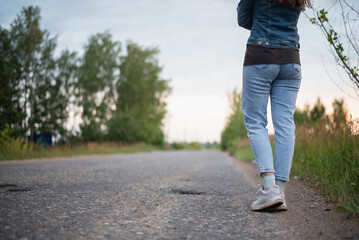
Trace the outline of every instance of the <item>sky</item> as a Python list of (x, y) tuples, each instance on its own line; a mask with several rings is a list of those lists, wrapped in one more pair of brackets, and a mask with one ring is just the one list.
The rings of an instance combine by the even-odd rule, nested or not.
[[(61, 0), (0, 0), (0, 25), (7, 28), (24, 6), (35, 5), (41, 7), (41, 28), (49, 31), (53, 37), (57, 35), (57, 55), (66, 48), (83, 54), (83, 47), (91, 35), (109, 30), (115, 40), (120, 41), (123, 46), (130, 40), (146, 47), (156, 47), (160, 48), (159, 62), (163, 69), (161, 77), (169, 80), (173, 91), (167, 100), (168, 113), (164, 121), (164, 131), (167, 141), (194, 141), (207, 142), (218, 141), (230, 111), (227, 95), (236, 87), (239, 91), (242, 87), (242, 67), (247, 39), (250, 31), (239, 28), (236, 21), (236, 8), (239, 0), (198, 0), (194, 1), (164, 0)], [(319, 29), (310, 23), (303, 14), (298, 24), (301, 41), (302, 82), (296, 105), (301, 109), (306, 104), (314, 104), (319, 96), (331, 113), (331, 105), (334, 99), (344, 98), (349, 111), (354, 117), (359, 117), (359, 99), (345, 80), (345, 73), (336, 64)], [(335, 0), (315, 0), (315, 7), (326, 6)], [(338, 84), (357, 99), (350, 97), (338, 88)], [(269, 132), (273, 134), (273, 127), (269, 117)]]

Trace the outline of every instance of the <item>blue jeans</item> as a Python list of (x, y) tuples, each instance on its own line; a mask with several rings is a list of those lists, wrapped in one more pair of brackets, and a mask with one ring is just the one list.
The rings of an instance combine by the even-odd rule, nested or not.
[[(243, 114), (248, 136), (250, 140), (250, 144), (260, 173), (269, 172), (274, 172), (277, 180), (289, 181), (289, 174), (291, 167), (294, 150), (295, 136), (295, 125), (293, 117), (296, 106), (296, 100), (301, 81), (301, 65), (292, 64), (264, 64), (260, 65), (244, 66), (243, 71), (243, 84), (242, 107)], [(275, 132), (275, 139), (274, 164), (273, 161), (273, 154), (268, 135), (267, 124), (267, 106), (269, 96), (271, 101), (271, 108), (273, 124)]]

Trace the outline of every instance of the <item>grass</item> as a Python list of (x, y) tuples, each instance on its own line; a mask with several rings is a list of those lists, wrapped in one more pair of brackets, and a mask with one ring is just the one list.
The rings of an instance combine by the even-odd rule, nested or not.
[(177, 150), (200, 150), (202, 149), (202, 145), (197, 142), (192, 142), (188, 143), (184, 142), (175, 142), (170, 145), (170, 149)]
[(102, 143), (91, 143), (74, 145), (74, 146), (69, 145), (57, 146), (50, 149), (46, 149), (42, 147), (36, 147), (32, 144), (24, 144), (17, 140), (14, 139), (12, 143), (9, 144), (10, 146), (0, 151), (0, 160), (15, 160), (38, 158), (68, 157), (86, 155), (114, 154), (124, 153), (147, 152), (155, 150), (162, 150), (163, 148), (155, 146), (142, 143), (134, 144), (128, 144), (126, 145), (108, 142)]
[(338, 203), (339, 207), (354, 215), (359, 216), (359, 134), (352, 134), (348, 131), (344, 129), (336, 129), (330, 126), (313, 129), (301, 128), (297, 135), (297, 139), (291, 173), (298, 176), (302, 179), (309, 179), (309, 182), (315, 183), (318, 187), (321, 193), (331, 201)]
[(230, 154), (232, 155), (236, 158), (245, 161), (251, 162), (255, 159), (254, 158), (250, 145), (249, 140), (248, 138), (241, 138), (243, 139), (239, 139), (237, 143), (235, 148), (231, 149), (230, 150)]
[(101, 142), (103, 143), (92, 142), (81, 144), (68, 144), (52, 147), (45, 149), (44, 147), (35, 145), (32, 143), (25, 143), (22, 138), (17, 138), (12, 136), (14, 129), (11, 129), (8, 124), (4, 129), (0, 131), (0, 160), (15, 160), (39, 158), (68, 157), (86, 155), (116, 154), (123, 153), (147, 152), (155, 150), (201, 150), (203, 146), (196, 142), (186, 143), (174, 143), (170, 145), (168, 144), (161, 146), (150, 145), (145, 143), (125, 144), (121, 144), (113, 142)]
[[(338, 207), (346, 211), (351, 215), (359, 217), (359, 136), (358, 132), (354, 133), (348, 130), (348, 127), (340, 127), (326, 124), (321, 127), (311, 128), (303, 126), (298, 130), (291, 172), (290, 176), (297, 176), (303, 181), (309, 185), (314, 187), (331, 202), (337, 203)], [(235, 148), (229, 150), (234, 157), (244, 161), (251, 161), (254, 159), (248, 139), (239, 139)], [(271, 142), (273, 146), (273, 137), (271, 137)], [(355, 127), (358, 129), (359, 124)]]
[(193, 142), (191, 143), (174, 143), (170, 145), (158, 146), (143, 143), (129, 144), (120, 144), (112, 142), (105, 142), (101, 143), (91, 142), (83, 144), (70, 145), (70, 144), (53, 147), (46, 149), (41, 146), (36, 146), (30, 143), (25, 144), (22, 139), (9, 138), (1, 143), (4, 145), (0, 148), (0, 160), (11, 160), (51, 158), (56, 157), (69, 157), (87, 155), (117, 154), (124, 153), (148, 152), (156, 150), (201, 150), (202, 146), (198, 143)]

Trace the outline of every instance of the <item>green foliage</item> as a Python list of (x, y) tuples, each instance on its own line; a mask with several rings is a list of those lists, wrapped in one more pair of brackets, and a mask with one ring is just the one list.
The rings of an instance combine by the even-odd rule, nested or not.
[(108, 123), (108, 136), (110, 140), (130, 142), (142, 142), (161, 145), (164, 141), (164, 135), (162, 129), (162, 121), (166, 113), (166, 102), (164, 101), (170, 90), (168, 85), (168, 81), (161, 79), (159, 75), (162, 70), (158, 65), (158, 61), (156, 56), (159, 50), (155, 48), (148, 48), (144, 49), (133, 43), (127, 44), (127, 56), (121, 57), (120, 71), (121, 75), (117, 84), (117, 92), (118, 96), (116, 104), (116, 109), (113, 113), (113, 117)]
[(238, 139), (236, 146), (236, 147), (231, 150), (232, 151), (231, 154), (232, 155), (236, 158), (241, 160), (244, 161), (253, 162), (251, 161), (255, 160), (252, 150), (250, 146), (250, 143), (248, 138), (241, 138), (243, 139)]
[(64, 79), (64, 66), (63, 55), (58, 61), (54, 56), (56, 45), (56, 38), (51, 38), (49, 32), (40, 28), (40, 7), (29, 6), (23, 9), (13, 22), (9, 31), (2, 29), (2, 59), (5, 61), (3, 69), (4, 78), (1, 78), (5, 85), (5, 90), (0, 93), (0, 98), (7, 98), (1, 112), (1, 119), (10, 115), (6, 123), (10, 124), (18, 134), (17, 135), (31, 140), (36, 132), (44, 132), (56, 135), (65, 133), (65, 122), (68, 117), (68, 109), (69, 95), (66, 90), (67, 88), (68, 79)]
[(227, 150), (231, 151), (231, 148), (235, 148), (237, 143), (238, 138), (246, 138), (247, 134), (245, 125), (243, 121), (243, 113), (241, 107), (241, 94), (237, 92), (236, 88), (232, 93), (232, 94), (228, 96), (230, 103), (231, 111), (231, 115), (228, 117), (226, 125), (224, 129), (221, 134), (221, 149), (223, 150)]
[(154, 146), (142, 143), (138, 143), (129, 145), (122, 145), (117, 143), (105, 142), (102, 143), (90, 142), (83, 144), (77, 144), (73, 145), (67, 144), (54, 147), (50, 150), (46, 150), (40, 146), (35, 146), (31, 143), (25, 144), (22, 138), (8, 137), (9, 129), (5, 129), (7, 130), (0, 131), (0, 144), (5, 144), (0, 146), (0, 160), (15, 160), (37, 158), (66, 157), (67, 157), (96, 154), (114, 154), (125, 153), (148, 152), (155, 150), (163, 150), (157, 146)]
[(66, 132), (65, 127), (65, 123), (68, 117), (69, 111), (67, 108), (70, 96), (66, 88), (68, 84), (69, 80), (66, 75), (66, 70), (71, 71), (72, 66), (65, 66), (67, 60), (65, 58), (70, 57), (65, 53), (58, 59), (56, 59), (52, 56), (56, 46), (55, 42), (50, 41), (48, 47), (44, 50), (48, 60), (41, 59), (43, 61), (47, 61), (48, 64), (43, 64), (41, 72), (42, 71), (48, 72), (41, 75), (37, 81), (36, 88), (34, 88), (34, 92), (36, 92), (36, 96), (34, 96), (35, 103), (33, 107), (33, 122), (29, 122), (34, 125), (34, 130), (43, 133), (50, 133), (54, 135), (62, 135)]
[(20, 159), (25, 157), (29, 157), (33, 151), (33, 145), (31, 144), (25, 144), (23, 139), (18, 137), (13, 136), (14, 131), (15, 130), (10, 128), (8, 124), (6, 124), (3, 130), (0, 131), (0, 160), (3, 159), (8, 159), (6, 160), (15, 159)]
[(340, 132), (344, 132), (346, 131), (348, 127), (347, 124), (348, 112), (346, 108), (345, 109), (345, 104), (344, 99), (339, 100), (335, 99), (332, 105), (333, 106), (333, 110), (332, 121), (335, 129), (337, 129), (336, 131)]
[[(35, 133), (50, 133), (62, 143), (73, 140), (79, 142), (104, 141), (109, 139), (119, 142), (143, 142), (157, 144), (163, 144), (164, 135), (162, 129), (162, 121), (166, 113), (166, 108), (165, 98), (170, 91), (167, 81), (159, 78), (162, 69), (158, 66), (157, 55), (158, 49), (144, 49), (132, 43), (127, 46), (127, 55), (120, 57), (121, 44), (113, 40), (111, 35), (108, 31), (91, 36), (84, 48), (84, 55), (79, 58), (75, 52), (63, 51), (57, 59), (54, 55), (56, 44), (56, 38), (51, 38), (49, 32), (40, 28), (40, 7), (29, 6), (23, 8), (11, 25), (10, 30), (0, 28), (0, 125), (0, 130), (5, 128), (7, 123), (14, 130), (14, 135), (23, 137), (25, 141), (32, 140)], [(70, 111), (81, 115), (80, 136), (72, 136), (65, 126), (68, 120)]]
[[(71, 133), (64, 127), (68, 119), (70, 110), (73, 109), (76, 103), (75, 97), (75, 91), (77, 91), (77, 86), (76, 88), (77, 80), (78, 62), (79, 60), (76, 53), (65, 49), (61, 54), (56, 63), (56, 75), (54, 81), (54, 85), (49, 92), (51, 96), (52, 95), (57, 96), (50, 99), (53, 100), (50, 102), (55, 114), (52, 114), (51, 121), (54, 125), (55, 133), (61, 137), (59, 141), (60, 143), (64, 143), (69, 140)], [(60, 98), (63, 100), (56, 102)]]
[(314, 122), (316, 122), (322, 119), (325, 115), (325, 108), (324, 104), (320, 101), (320, 98), (318, 98), (316, 103), (313, 107), (313, 108), (310, 112), (310, 120)]
[(192, 142), (188, 143), (184, 142), (174, 142), (171, 144), (171, 148), (175, 149), (176, 150), (201, 150), (202, 148), (201, 144), (200, 144), (197, 142)]
[[(350, 5), (345, 1), (340, 0), (335, 4), (339, 4), (339, 8), (341, 12), (342, 22), (342, 26), (339, 26), (345, 30), (342, 34), (338, 32), (332, 24), (334, 21), (328, 17), (328, 12), (324, 9), (318, 10), (313, 10), (315, 16), (309, 19), (311, 23), (318, 26), (322, 30), (323, 34), (328, 42), (336, 61), (346, 72), (349, 78), (352, 82), (356, 88), (359, 88), (359, 66), (357, 66), (359, 58), (359, 53), (357, 33), (356, 26), (359, 13), (354, 7)], [(347, 44), (345, 49), (344, 44)]]
[(160, 149), (154, 146), (142, 143), (138, 143), (129, 145), (123, 145), (116, 143), (107, 142), (103, 143), (90, 142), (85, 144), (77, 144), (73, 145), (67, 144), (55, 147), (50, 150), (52, 151), (46, 150), (41, 146), (37, 145), (36, 146), (32, 143), (25, 143), (23, 138), (14, 137), (14, 129), (10, 128), (7, 124), (4, 129), (0, 131), (0, 160), (13, 160), (37, 158), (62, 157), (77, 156), (95, 154), (104, 154), (125, 153), (146, 152)]
[[(333, 114), (330, 116), (325, 115), (321, 117), (315, 125), (307, 122), (297, 128), (296, 144), (292, 169), (292, 173), (303, 178), (309, 177), (312, 181), (317, 181), (320, 189), (331, 201), (337, 202), (348, 211), (354, 214), (359, 214), (359, 177), (358, 173), (359, 167), (359, 134), (353, 130), (358, 129), (358, 122), (348, 119), (347, 112), (345, 105), (344, 100), (335, 100), (333, 103)], [(310, 112), (312, 112), (318, 105), (317, 103)], [(306, 113), (309, 117), (309, 112)]]
[(358, 185), (359, 181), (358, 173), (359, 169), (359, 153), (358, 149), (359, 139), (359, 135), (342, 135), (337, 132), (333, 133), (329, 133), (323, 129), (315, 134), (320, 134), (320, 138), (312, 136), (311, 138), (305, 140), (297, 141), (292, 169), (292, 173), (304, 177), (309, 177), (316, 180), (319, 184), (320, 189), (324, 194), (328, 196), (331, 201), (339, 202), (339, 204), (349, 211), (355, 214), (359, 214), (359, 197), (358, 193), (359, 189)]
[(306, 105), (303, 110), (296, 108), (296, 110), (294, 114), (294, 119), (296, 127), (298, 127), (304, 124), (304, 123), (308, 123), (310, 120), (309, 114), (308, 114), (310, 111), (310, 106), (308, 105)]
[[(7, 141), (15, 144), (15, 139), (19, 146), (25, 146), (24, 142), (31, 142), (36, 133), (50, 133), (59, 142), (64, 144), (69, 141), (77, 142), (112, 141), (127, 143), (143, 142), (162, 145), (164, 141), (164, 135), (162, 129), (162, 122), (166, 112), (166, 104), (165, 100), (170, 91), (167, 81), (160, 78), (161, 68), (158, 64), (157, 56), (158, 48), (142, 48), (133, 43), (127, 44), (127, 56), (120, 56), (121, 44), (113, 40), (111, 35), (108, 31), (91, 36), (84, 48), (84, 54), (79, 58), (75, 52), (62, 51), (59, 57), (53, 56), (57, 45), (56, 38), (50, 37), (50, 33), (40, 28), (40, 7), (29, 6), (23, 8), (11, 25), (9, 30), (0, 27), (0, 130), (11, 128), (13, 139), (9, 137)], [(66, 127), (71, 110), (76, 116), (81, 115), (80, 131), (78, 134), (70, 132)]]
[(212, 141), (214, 142), (207, 142), (204, 144), (204, 148), (207, 149), (219, 149), (220, 147), (217, 141)]
[[(11, 25), (10, 35), (12, 46), (14, 46), (16, 60), (17, 58), (20, 65), (19, 82), (18, 86), (23, 99), (22, 112), (29, 112), (27, 118), (22, 122), (23, 130), (24, 131), (30, 130), (30, 137), (35, 133), (35, 124), (37, 124), (39, 120), (39, 114), (40, 110), (36, 109), (38, 100), (39, 93), (37, 89), (38, 85), (44, 85), (44, 79), (47, 76), (42, 76), (43, 73), (47, 74), (47, 70), (52, 68), (53, 64), (53, 59), (49, 59), (49, 53), (54, 47), (54, 40), (48, 39), (48, 35), (46, 31), (42, 31), (39, 24), (40, 20), (40, 8), (31, 6), (27, 8), (24, 7), (20, 13)], [(42, 64), (45, 64), (44, 71), (41, 71), (43, 68)]]
[(303, 125), (304, 124), (309, 127), (314, 127), (318, 124), (327, 124), (328, 122), (328, 117), (326, 114), (326, 109), (324, 105), (321, 101), (319, 97), (311, 110), (309, 105), (308, 105), (302, 110), (301, 110), (297, 108), (295, 113), (294, 114), (294, 120), (297, 128)]
[(20, 131), (21, 122), (25, 119), (26, 115), (21, 107), (20, 103), (20, 99), (21, 93), (18, 88), (19, 83), (19, 79), (18, 75), (20, 71), (20, 65), (18, 60), (15, 55), (15, 51), (12, 45), (8, 30), (4, 29), (0, 25), (0, 130), (5, 128), (7, 124), (10, 125), (15, 126), (17, 130), (15, 134), (18, 136), (25, 133)]
[(105, 134), (106, 124), (111, 116), (111, 106), (113, 106), (115, 102), (115, 84), (118, 77), (116, 73), (118, 68), (119, 56), (121, 49), (120, 43), (112, 40), (112, 35), (108, 32), (100, 33), (90, 37), (88, 44), (85, 47), (85, 52), (83, 57), (81, 60), (81, 65), (78, 72), (77, 94), (78, 104), (82, 109), (81, 115), (82, 119), (81, 130), (83, 139), (85, 142), (102, 140)]

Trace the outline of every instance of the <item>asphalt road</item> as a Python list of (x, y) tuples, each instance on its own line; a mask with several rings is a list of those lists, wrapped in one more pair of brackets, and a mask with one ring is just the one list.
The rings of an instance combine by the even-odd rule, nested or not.
[(256, 196), (256, 191), (236, 166), (232, 165), (227, 156), (219, 151), (175, 151), (144, 153), (124, 155), (98, 156), (50, 160), (26, 161), (11, 163), (0, 163), (0, 239), (176, 239), (293, 239), (291, 231), (280, 226), (277, 220), (281, 213), (259, 213), (250, 211), (250, 205)]

